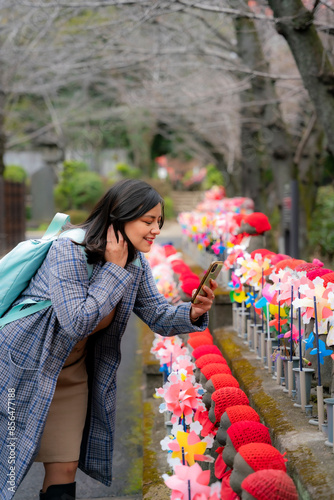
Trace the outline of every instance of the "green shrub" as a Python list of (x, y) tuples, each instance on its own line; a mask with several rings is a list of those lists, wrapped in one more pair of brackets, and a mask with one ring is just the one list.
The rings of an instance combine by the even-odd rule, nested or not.
[(224, 184), (224, 180), (223, 175), (214, 164), (208, 164), (206, 167), (207, 172), (205, 181), (204, 182), (204, 189), (208, 190), (214, 186), (223, 186)]
[(74, 176), (73, 176), (71, 184), (71, 193), (73, 205), (74, 206), (70, 208), (79, 209), (92, 209), (96, 202), (100, 199), (104, 192), (104, 186), (102, 178), (98, 174), (94, 172), (80, 172)]
[(334, 254), (334, 220), (333, 216), (334, 210), (334, 190), (332, 186), (324, 186), (319, 188), (317, 196), (316, 208), (313, 213), (310, 226), (309, 237), (310, 246), (319, 251), (322, 256), (326, 256), (333, 260)]
[(68, 210), (67, 213), (70, 217), (70, 220), (72, 224), (77, 225), (85, 221), (87, 218), (89, 214), (89, 212), (85, 210), (79, 210), (71, 209), (73, 210)]
[(141, 170), (137, 168), (127, 165), (129, 164), (123, 163), (118, 163), (115, 168), (118, 173), (124, 178), (140, 178), (142, 174)]
[(20, 166), (16, 165), (9, 165), (5, 167), (4, 174), (4, 179), (9, 181), (22, 183), (26, 181), (27, 179), (27, 174), (25, 170)]
[(54, 191), (55, 203), (58, 210), (67, 212), (72, 209), (85, 210), (90, 210), (104, 193), (104, 184), (102, 179), (97, 173), (90, 171), (85, 163), (77, 161), (65, 161), (60, 181)]
[(171, 198), (167, 196), (164, 199), (164, 208), (165, 218), (167, 219), (171, 219), (175, 218), (176, 214), (175, 216), (174, 204), (172, 198)]

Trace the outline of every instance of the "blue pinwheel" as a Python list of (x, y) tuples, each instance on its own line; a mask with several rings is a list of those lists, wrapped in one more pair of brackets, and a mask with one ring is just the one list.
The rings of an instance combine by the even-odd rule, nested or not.
[(245, 304), (246, 306), (251, 305), (253, 306), (257, 295), (256, 293), (248, 292), (247, 294), (247, 298), (245, 302)]
[(324, 364), (324, 357), (331, 355), (333, 352), (332, 350), (326, 349), (326, 345), (324, 341), (320, 339), (319, 340), (319, 354), (317, 348), (312, 349), (310, 352), (311, 355), (316, 354), (318, 353), (319, 359), (321, 364)]
[(313, 330), (307, 339), (303, 339), (303, 341), (305, 344), (305, 349), (307, 350), (313, 348), (314, 336)]

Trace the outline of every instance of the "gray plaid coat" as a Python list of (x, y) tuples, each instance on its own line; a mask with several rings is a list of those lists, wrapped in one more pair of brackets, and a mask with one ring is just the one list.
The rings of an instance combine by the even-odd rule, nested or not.
[(189, 318), (190, 303), (172, 307), (158, 291), (145, 257), (139, 253), (138, 258), (123, 269), (111, 263), (96, 264), (89, 281), (85, 259), (82, 250), (67, 237), (54, 242), (45, 260), (19, 301), (28, 298), (39, 300), (51, 299), (53, 305), (48, 308), (7, 325), (0, 330), (0, 499), (10, 500), (35, 458), (59, 374), (65, 361), (75, 344), (87, 336), (109, 312), (117, 306), (116, 314), (111, 325), (90, 337), (88, 343), (87, 366), (89, 377), (89, 401), (87, 418), (82, 441), (79, 466), (85, 473), (107, 485), (111, 484), (112, 458), (116, 395), (116, 372), (120, 362), (120, 342), (132, 310), (154, 331), (165, 336), (203, 330), (208, 324), (208, 315), (204, 315), (201, 324), (194, 327)]

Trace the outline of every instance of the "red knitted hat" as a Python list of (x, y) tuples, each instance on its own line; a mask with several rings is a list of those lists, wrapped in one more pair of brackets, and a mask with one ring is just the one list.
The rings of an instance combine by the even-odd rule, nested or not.
[(217, 346), (215, 345), (202, 345), (193, 350), (192, 355), (195, 359), (197, 359), (206, 354), (221, 354), (221, 352)]
[(180, 259), (176, 259), (171, 262), (172, 271), (173, 269), (174, 273), (179, 274), (184, 271), (188, 271), (191, 272), (191, 271), (190, 267), (186, 265), (184, 261)]
[(258, 422), (250, 421), (241, 421), (233, 423), (227, 430), (227, 433), (230, 438), (232, 443), (234, 447), (237, 452), (241, 446), (251, 443), (262, 443), (271, 444), (271, 440), (268, 428), (264, 425)]
[(239, 453), (247, 463), (255, 472), (259, 470), (266, 469), (277, 469), (282, 470), (286, 473), (286, 466), (285, 464), (286, 460), (280, 452), (276, 448), (271, 445), (264, 443), (250, 443), (245, 445), (240, 446)]
[(254, 212), (244, 217), (244, 222), (255, 228), (256, 232), (256, 234), (262, 234), (267, 231), (271, 229), (271, 226), (267, 216), (264, 214), (260, 212)]
[(278, 271), (282, 269), (283, 270), (287, 268), (294, 270), (296, 267), (302, 264), (306, 263), (306, 261), (298, 259), (291, 258), (287, 258), (287, 259), (280, 260), (279, 262), (272, 267), (264, 271), (264, 275), (269, 275), (273, 272), (277, 273)]
[(231, 423), (232, 424), (236, 422), (244, 420), (251, 421), (260, 422), (260, 417), (256, 411), (251, 407), (248, 405), (244, 405), (240, 404), (240, 405), (231, 406), (226, 409), (226, 412), (229, 419)]
[(226, 387), (235, 387), (239, 388), (239, 384), (237, 380), (233, 375), (229, 374), (225, 374), (219, 373), (221, 374), (216, 374), (211, 377), (211, 380), (213, 385), (215, 389), (215, 391), (221, 388)]
[(321, 269), (323, 267), (323, 263), (319, 263), (321, 262), (319, 260), (318, 263), (308, 263), (308, 262), (300, 264), (297, 266), (296, 266), (295, 270), (296, 272), (300, 272), (304, 271), (309, 272), (317, 269)]
[(227, 364), (227, 363), (222, 354), (206, 354), (197, 359), (195, 363), (198, 369), (199, 368), (200, 369), (207, 364), (214, 363), (223, 363)]
[(291, 257), (287, 256), (289, 255), (281, 254), (280, 253), (272, 256), (271, 257), (271, 261), (272, 265), (275, 265), (282, 260), (284, 260)]
[(198, 331), (190, 332), (189, 335), (190, 338), (202, 335), (206, 335), (208, 337), (213, 338), (210, 332), (209, 328), (207, 328), (203, 331)]
[(334, 272), (331, 272), (327, 273), (320, 277), (322, 278), (324, 282), (324, 284), (325, 288), (328, 284), (329, 283), (334, 283)]
[(209, 337), (206, 335), (200, 335), (198, 336), (192, 337), (188, 339), (188, 344), (194, 349), (202, 345), (206, 345), (213, 344), (213, 339)]
[(267, 249), (257, 249), (255, 250), (254, 250), (250, 253), (251, 259), (254, 259), (256, 254), (260, 254), (263, 258), (267, 257), (270, 261), (272, 259), (270, 258), (276, 255), (274, 252), (270, 251)]
[(306, 274), (307, 278), (311, 280), (312, 282), (316, 277), (320, 277), (323, 278), (324, 275), (334, 272), (332, 270), (325, 268), (319, 268), (307, 272)]
[(224, 387), (213, 392), (211, 399), (215, 402), (215, 406), (214, 410), (216, 419), (216, 423), (218, 420), (219, 422), (222, 415), (226, 410), (229, 406), (233, 406), (238, 404), (245, 405), (249, 404), (249, 401), (246, 395), (240, 388), (232, 387)]
[(192, 273), (190, 274), (182, 274), (182, 275), (179, 280), (181, 289), (185, 293), (191, 298), (192, 294), (193, 290), (197, 289), (200, 283), (200, 280), (198, 276)]
[(292, 479), (282, 470), (268, 469), (260, 470), (247, 476), (243, 481), (241, 485), (242, 489), (248, 492), (258, 500), (298, 500), (298, 494)]
[(231, 371), (227, 364), (223, 363), (219, 362), (221, 363), (212, 363), (204, 366), (201, 370), (202, 373), (208, 381), (212, 376), (219, 373), (230, 374), (231, 374)]
[(177, 251), (173, 245), (171, 244), (165, 244), (163, 247), (165, 254), (166, 257), (168, 257), (177, 253)]

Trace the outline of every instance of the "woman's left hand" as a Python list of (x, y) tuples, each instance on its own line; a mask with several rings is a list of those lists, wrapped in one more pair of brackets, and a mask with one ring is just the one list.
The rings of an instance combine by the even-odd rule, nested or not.
[[(204, 291), (206, 295), (202, 295), (198, 294), (196, 298), (198, 301), (196, 304), (192, 304), (190, 312), (190, 317), (193, 322), (195, 321), (202, 315), (210, 310), (213, 303), (214, 297), (214, 291), (218, 286), (216, 281), (211, 279), (210, 282), (210, 287), (206, 286), (203, 287), (203, 291)], [(196, 291), (194, 289), (193, 293)]]

